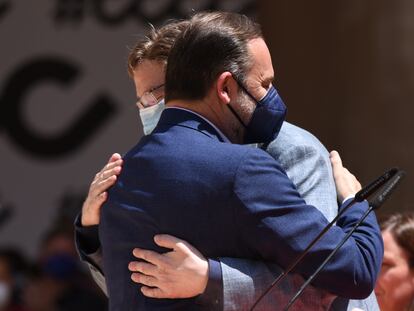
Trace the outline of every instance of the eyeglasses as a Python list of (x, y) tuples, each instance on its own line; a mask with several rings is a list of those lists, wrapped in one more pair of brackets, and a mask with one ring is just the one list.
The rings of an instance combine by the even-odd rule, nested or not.
[(163, 97), (163, 92), (160, 91), (163, 90), (165, 83), (160, 85), (153, 88), (148, 91), (144, 92), (142, 96), (137, 100), (137, 106), (140, 108), (146, 108), (157, 104)]

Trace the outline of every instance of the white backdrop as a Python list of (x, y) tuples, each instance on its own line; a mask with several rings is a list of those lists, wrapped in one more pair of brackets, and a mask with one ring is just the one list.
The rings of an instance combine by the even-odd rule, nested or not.
[(93, 175), (105, 162), (112, 152), (125, 153), (142, 135), (135, 104), (133, 85), (126, 74), (126, 61), (128, 50), (148, 29), (148, 21), (156, 25), (172, 17), (185, 17), (191, 10), (216, 9), (239, 11), (255, 14), (254, 0), (198, 1), (66, 0), (32, 1), (0, 0), (0, 211), (7, 206), (12, 206), (14, 212), (11, 218), (0, 225), (0, 245), (15, 245), (34, 256), (41, 235), (49, 228), (65, 195), (85, 191)]

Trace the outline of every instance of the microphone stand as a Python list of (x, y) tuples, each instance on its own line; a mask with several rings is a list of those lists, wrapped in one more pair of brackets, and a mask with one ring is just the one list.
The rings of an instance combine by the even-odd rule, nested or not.
[(351, 230), (341, 241), (337, 246), (328, 256), (317, 269), (308, 279), (301, 287), (297, 293), (293, 296), (287, 305), (283, 310), (286, 311), (290, 309), (290, 308), (303, 292), (305, 289), (315, 278), (325, 266), (328, 262), (337, 252), (342, 245), (349, 239), (352, 234), (361, 224), (366, 218), (372, 210), (379, 208), (388, 198), (405, 175), (405, 171), (399, 170), (394, 176), (383, 188), (381, 192), (372, 199), (368, 200), (369, 206), (367, 210), (354, 226)]
[(333, 220), (313, 239), (302, 253), (297, 257), (293, 263), (286, 268), (269, 286), (258, 298), (255, 302), (250, 309), (250, 311), (253, 311), (264, 297), (292, 271), (303, 259), (307, 255), (309, 251), (324, 235), (348, 209), (357, 203), (361, 202), (374, 193), (395, 175), (399, 171), (398, 168), (392, 168), (362, 189), (361, 189), (349, 203), (341, 209)]

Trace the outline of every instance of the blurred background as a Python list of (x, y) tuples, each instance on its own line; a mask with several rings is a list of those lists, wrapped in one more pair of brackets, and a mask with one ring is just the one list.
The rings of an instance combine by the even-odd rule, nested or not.
[[(414, 2), (409, 0), (381, 1), (341, 1), (199, 0), (48, 0), (38, 1), (0, 0), (0, 281), (19, 283), (22, 278), (13, 271), (27, 271), (25, 283), (38, 282), (62, 301), (62, 291), (70, 297), (82, 277), (81, 272), (75, 281), (70, 277), (76, 269), (76, 254), (71, 243), (73, 219), (79, 210), (93, 176), (104, 164), (113, 152), (125, 153), (142, 135), (138, 112), (135, 105), (135, 90), (125, 70), (129, 48), (149, 30), (149, 23), (158, 26), (173, 18), (185, 18), (194, 11), (221, 10), (245, 13), (260, 22), (272, 54), (276, 77), (275, 84), (288, 107), (288, 120), (314, 133), (328, 148), (338, 150), (348, 168), (365, 184), (390, 167), (397, 166), (407, 171), (408, 175), (402, 186), (380, 212), (407, 211), (413, 207), (409, 197), (414, 174), (414, 120)], [(32, 302), (32, 310), (47, 310), (46, 306), (35, 307), (37, 294), (29, 291), (27, 300)], [(96, 290), (95, 308), (101, 308), (100, 294)], [(71, 285), (60, 288), (61, 280), (70, 280)], [(22, 262), (19, 268), (12, 267), (10, 262)], [(5, 271), (2, 278), (2, 263)]]

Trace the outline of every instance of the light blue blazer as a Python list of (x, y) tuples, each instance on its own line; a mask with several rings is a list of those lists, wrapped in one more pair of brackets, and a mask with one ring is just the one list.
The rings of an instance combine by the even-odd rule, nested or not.
[[(318, 208), (330, 222), (338, 212), (337, 195), (328, 151), (317, 138), (307, 131), (285, 121), (278, 136), (268, 147), (267, 152), (279, 162), (289, 177), (296, 186), (298, 191), (307, 203)], [(281, 271), (276, 265), (242, 259), (228, 258), (220, 258), (223, 276), (224, 306), (224, 311), (239, 310), (248, 310), (257, 298), (268, 286)], [(310, 287), (293, 306), (290, 310), (326, 310), (335, 311), (350, 310), (357, 308), (368, 311), (375, 311), (379, 309), (374, 292), (364, 300), (349, 300), (333, 296), (326, 292)], [(300, 276), (294, 275), (271, 292), (263, 302), (255, 310), (275, 310), (282, 309), (304, 281)]]

